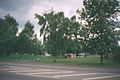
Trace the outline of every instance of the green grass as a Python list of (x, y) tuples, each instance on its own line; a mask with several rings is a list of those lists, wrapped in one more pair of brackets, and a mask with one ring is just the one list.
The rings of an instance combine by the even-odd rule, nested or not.
[(100, 64), (100, 60), (99, 57), (94, 56), (88, 57), (86, 57), (88, 58), (82, 57), (74, 59), (56, 59), (56, 62), (53, 62), (53, 59), (42, 59), (41, 58), (40, 63), (49, 64), (58, 64), (69, 65), (82, 66), (96, 67), (118, 67), (119, 68), (120, 67), (120, 63), (118, 62), (108, 60), (104, 60), (104, 64)]
[(81, 58), (71, 59), (67, 58), (69, 59), (58, 59), (60, 58), (56, 59), (56, 62), (53, 62), (53, 59), (41, 59), (40, 63), (41, 62), (49, 63), (48, 62), (49, 60), (50, 63), (54, 63), (67, 64), (87, 64), (92, 63), (90, 64), (94, 63), (98, 63), (99, 61), (100, 60), (96, 57), (92, 58), (94, 57), (90, 57), (84, 58), (86, 57), (79, 57)]
[[(20, 59), (19, 57), (14, 56), (4, 57), (0, 58), (0, 61), (5, 61), (9, 62), (7, 61), (12, 62), (21, 61), (25, 61), (29, 60), (27, 61), (37, 62), (39, 65), (39, 63), (42, 64), (56, 64), (69, 65), (82, 66), (97, 67), (118, 67), (119, 69), (120, 65), (120, 62), (116, 62), (111, 60), (104, 60), (104, 64), (100, 65), (102, 64), (98, 64), (100, 63), (100, 59), (99, 56), (93, 56), (85, 57), (81, 57), (74, 59), (66, 59), (62, 57), (58, 57), (56, 60), (56, 62), (53, 62), (54, 58), (52, 57), (48, 57), (37, 55), (28, 55), (24, 57), (22, 58), (24, 59)], [(36, 60), (39, 58), (39, 61)]]

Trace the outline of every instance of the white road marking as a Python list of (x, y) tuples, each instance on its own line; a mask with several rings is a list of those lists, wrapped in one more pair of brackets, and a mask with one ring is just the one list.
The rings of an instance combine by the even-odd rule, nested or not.
[(51, 78), (58, 78), (65, 77), (76, 76), (89, 75), (102, 74), (100, 73), (86, 73), (84, 74), (73, 74), (61, 75), (54, 76)]
[(3, 68), (5, 69), (0, 69), (1, 70), (7, 71), (11, 70), (15, 70), (14, 69), (6, 68), (8, 69)]
[(49, 74), (61, 74), (65, 73), (65, 74), (69, 73), (73, 73), (74, 71), (61, 70), (57, 70), (47, 69), (37, 69), (33, 70), (32, 68), (26, 68), (28, 69), (24, 68), (21, 67), (17, 69), (17, 67), (12, 67), (11, 71), (10, 69), (9, 72), (13, 72), (17, 74), (26, 75), (32, 75), (32, 76), (36, 75)]
[(45, 74), (52, 74), (65, 73), (73, 73), (73, 71), (69, 71), (65, 72), (40, 72), (36, 73), (38, 72), (34, 73), (26, 73), (30, 75), (34, 75)]
[(42, 75), (38, 75), (26, 74), (21, 73), (17, 73), (15, 74), (22, 75), (32, 76), (36, 77), (34, 76), (39, 77), (51, 78), (51, 76), (46, 75), (48, 76)]
[(35, 70), (31, 69), (21, 70), (15, 70), (15, 69), (12, 71), (8, 71), (11, 72), (35, 72), (48, 71), (53, 71), (49, 69), (37, 69)]
[(88, 78), (82, 79), (85, 80), (94, 80), (98, 79), (111, 78), (116, 77), (120, 77), (120, 75), (116, 75), (112, 76), (108, 76), (98, 77)]
[[(39, 73), (36, 73), (35, 74), (33, 73), (33, 74), (29, 74), (30, 76), (38, 76), (38, 77), (61, 78), (61, 77), (70, 77), (70, 76), (82, 76), (82, 75), (96, 75), (96, 74), (102, 74), (102, 73), (86, 73), (86, 74), (80, 74), (78, 73), (77, 75), (75, 72), (74, 74), (65, 74), (64, 76), (61, 72), (62, 75), (59, 75), (55, 73), (53, 69), (51, 72), (48, 73), (42, 72), (42, 73), (45, 73), (46, 75), (38, 75), (38, 74), (41, 73), (40, 71)], [(34, 69), (34, 70), (37, 70), (35, 68), (37, 68), (38, 69), (38, 65), (31, 65), (31, 64), (12, 64), (12, 63), (7, 63), (9, 65), (9, 64), (13, 66), (8, 67), (8, 69), (5, 70), (13, 70), (14, 71), (14, 70), (19, 70), (20, 71), (20, 70), (22, 71), (27, 69), (31, 69), (31, 70)], [(93, 77), (93, 78), (86, 78), (82, 80), (92, 80), (93, 79), (94, 80), (95, 79), (96, 80), (96, 79), (103, 79), (103, 78), (112, 78), (112, 77), (119, 77), (120, 75), (113, 75), (113, 76)], [(51, 67), (54, 68), (55, 67), (56, 70), (57, 71), (57, 69), (62, 69), (63, 68), (65, 69), (65, 68), (68, 68), (68, 67), (60, 67), (60, 68), (56, 68), (56, 66), (47, 66), (49, 69)], [(54, 72), (54, 75), (56, 74), (56, 76), (48, 75), (47, 74), (52, 74), (52, 72)], [(92, 68), (77, 68), (77, 69), (92, 69)], [(30, 68), (26, 66), (34, 67), (34, 68)], [(16, 74), (22, 74), (18, 72), (18, 73), (17, 73), (17, 71), (16, 71)], [(23, 75), (28, 75), (26, 74), (27, 72), (24, 74)], [(22, 66), (25, 66), (25, 67), (22, 67)], [(41, 67), (44, 67), (44, 66), (41, 66)], [(120, 70), (120, 69), (117, 69), (117, 70)], [(66, 72), (63, 70), (63, 72)], [(105, 69), (106, 71), (107, 69)], [(58, 72), (61, 73), (58, 71)], [(19, 66), (17, 67), (17, 66)], [(31, 72), (32, 73), (32, 71)], [(16, 67), (15, 66), (16, 66)], [(46, 67), (46, 66), (45, 66)], [(25, 67), (26, 67), (26, 68)], [(97, 69), (97, 68), (96, 68)], [(4, 70), (4, 69), (3, 69)], [(108, 70), (109, 70), (109, 69)], [(113, 69), (114, 70), (114, 69)], [(62, 71), (62, 70), (61, 70)], [(104, 73), (105, 74), (105, 73)], [(47, 75), (47, 76), (46, 75)], [(51, 76), (52, 76), (52, 77)]]
[(4, 71), (8, 70), (7, 71), (13, 70), (11, 71), (18, 70), (25, 70), (29, 68), (14, 68), (8, 67), (10, 68), (6, 68), (0, 69), (1, 70), (6, 70)]
[(11, 66), (7, 68), (11, 69), (20, 70), (25, 70), (30, 68), (19, 67), (15, 67)]
[[(55, 75), (57, 75), (65, 73), (66, 74), (70, 74), (74, 72), (72, 71), (63, 72), (59, 71), (61, 72), (37, 72), (33, 73), (35, 72), (27, 73), (17, 73), (15, 74), (24, 75), (33, 76), (40, 77), (53, 78), (50, 76)], [(53, 75), (48, 75), (51, 74)]]

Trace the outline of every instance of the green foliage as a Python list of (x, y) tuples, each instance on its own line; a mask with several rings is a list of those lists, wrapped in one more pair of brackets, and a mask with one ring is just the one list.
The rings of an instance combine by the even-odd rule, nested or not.
[(42, 42), (38, 40), (37, 35), (35, 35), (35, 37), (32, 41), (32, 49), (31, 47), (32, 53), (39, 55), (43, 55), (44, 46), (40, 43)]
[(15, 55), (15, 53), (19, 53), (21, 56), (22, 58), (23, 54), (27, 53), (26, 54), (30, 53), (33, 54), (33, 53), (40, 54), (42, 53), (42, 47), (41, 43), (34, 34), (34, 26), (28, 21), (26, 22), (25, 27), (22, 31), (18, 36), (16, 36), (18, 31), (18, 24), (14, 18), (8, 14), (9, 15), (6, 15), (4, 19), (1, 19), (0, 17), (0, 50), (1, 54), (0, 55), (6, 55), (6, 53), (9, 57), (11, 53)]
[(49, 13), (43, 13), (45, 14), (41, 15), (36, 14), (36, 18), (37, 17), (39, 21), (38, 23), (41, 27), (40, 31), (40, 35), (43, 35), (44, 36), (44, 40), (45, 48), (46, 48), (48, 53), (52, 54), (53, 56), (57, 57), (57, 55), (61, 55), (59, 54), (63, 53), (64, 50), (62, 49), (65, 49), (64, 43), (65, 45), (64, 31), (63, 33), (64, 29), (63, 29), (64, 27), (62, 25), (64, 17), (64, 13), (62, 12), (54, 13), (53, 11)]
[(89, 28), (90, 33), (88, 37), (86, 46), (88, 51), (88, 52), (96, 54), (96, 53), (101, 55), (101, 63), (103, 63), (102, 60), (104, 54), (106, 53), (110, 53), (113, 47), (113, 46), (117, 45), (117, 43), (114, 33), (113, 34), (114, 29), (115, 28), (111, 27), (111, 22), (115, 20), (113, 19), (116, 19), (116, 16), (119, 11), (119, 7), (118, 9), (119, 4), (117, 0), (84, 0), (83, 3), (84, 4), (84, 8), (83, 9), (82, 8), (81, 19), (86, 21), (86, 26), (90, 27)]
[(8, 55), (12, 52), (15, 52), (15, 50), (13, 50), (15, 42), (17, 31), (18, 33), (18, 27), (17, 29), (18, 24), (14, 18), (8, 14), (9, 15), (6, 15), (4, 19), (0, 19), (0, 47), (1, 55), (4, 55), (4, 53)]
[(34, 29), (33, 31), (34, 27), (28, 20), (25, 25), (25, 27), (19, 35), (16, 41), (16, 47), (17, 51), (20, 55), (20, 57), (23, 57), (24, 54), (41, 54), (43, 49), (43, 48), (40, 41), (37, 39), (37, 35), (34, 34)]
[(45, 13), (42, 15), (35, 14), (36, 18), (38, 18), (39, 22), (37, 23), (41, 26), (40, 31), (40, 35), (43, 35), (44, 37), (44, 42), (46, 50), (49, 54), (51, 54), (56, 57), (59, 55), (63, 55), (67, 53), (76, 53), (80, 52), (81, 48), (80, 44), (80, 40), (79, 40), (78, 36), (80, 36), (81, 32), (82, 32), (80, 26), (81, 25), (77, 22), (76, 21), (76, 16), (71, 17), (71, 19), (70, 19), (66, 17), (64, 17), (64, 13), (62, 12), (55, 13), (54, 11), (53, 11), (49, 13)]
[(26, 54), (33, 52), (32, 51), (32, 40), (34, 36), (34, 30), (33, 32), (34, 27), (28, 20), (25, 25), (25, 27), (19, 35), (17, 39), (17, 41), (16, 45), (17, 51), (21, 56), (22, 58), (23, 54), (27, 53)]

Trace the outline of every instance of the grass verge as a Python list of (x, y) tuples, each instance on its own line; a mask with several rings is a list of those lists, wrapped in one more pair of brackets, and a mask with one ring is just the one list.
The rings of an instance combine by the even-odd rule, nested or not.
[(120, 62), (116, 62), (111, 60), (104, 60), (104, 64), (100, 64), (99, 62), (100, 62), (99, 56), (93, 56), (85, 57), (81, 57), (73, 59), (66, 59), (62, 57), (57, 58), (55, 63), (54, 61), (53, 63), (54, 58), (52, 57), (48, 57), (37, 55), (28, 55), (26, 56), (21, 59), (20, 58), (15, 56), (3, 57), (0, 58), (0, 61), (9, 62), (24, 61), (28, 61), (37, 62), (39, 65), (39, 63), (42, 64), (58, 64), (67, 65), (82, 66), (97, 67), (108, 67), (112, 68), (110, 67), (119, 68), (120, 66)]

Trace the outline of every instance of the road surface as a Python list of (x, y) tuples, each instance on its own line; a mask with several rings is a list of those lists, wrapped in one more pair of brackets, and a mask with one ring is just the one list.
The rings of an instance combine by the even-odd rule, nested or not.
[(97, 68), (81, 67), (66, 66), (60, 65), (45, 65), (41, 64), (27, 63), (28, 62), (24, 63), (25, 62), (21, 63), (14, 63), (0, 62), (0, 80), (120, 80), (120, 68), (115, 69), (111, 68)]

